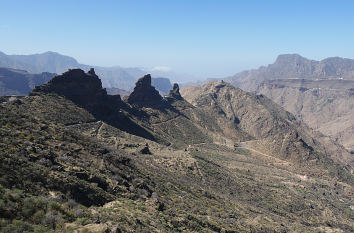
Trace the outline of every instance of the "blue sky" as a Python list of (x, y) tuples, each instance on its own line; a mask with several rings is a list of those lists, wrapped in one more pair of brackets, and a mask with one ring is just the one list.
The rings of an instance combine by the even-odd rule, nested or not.
[(27, 54), (54, 51), (74, 57), (80, 62), (86, 64), (106, 66), (144, 67), (167, 66), (178, 72), (192, 74), (199, 78), (228, 76), (240, 71), (272, 63), (280, 53), (298, 53), (313, 60), (334, 56), (354, 58), (354, 1), (324, 0), (242, 1), (174, 0), (156, 1), (152, 0), (138, 1), (131, 0), (121, 1), (60, 0), (56, 1), (0, 0), (0, 50), (8, 54)]

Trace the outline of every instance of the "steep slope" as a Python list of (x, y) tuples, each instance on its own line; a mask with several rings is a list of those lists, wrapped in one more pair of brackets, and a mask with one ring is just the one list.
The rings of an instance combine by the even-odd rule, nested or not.
[(257, 92), (265, 95), (283, 107), (288, 111), (294, 114), (305, 122), (310, 126), (326, 135), (330, 136), (350, 150), (354, 152), (354, 81), (346, 80), (319, 80), (315, 81), (309, 80), (270, 80), (261, 84), (257, 90)]
[(316, 151), (326, 154), (336, 160), (348, 165), (353, 166), (353, 159), (347, 151), (339, 145), (331, 142), (324, 143), (316, 140), (319, 136), (305, 125), (295, 119), (295, 117), (281, 108), (269, 99), (261, 95), (256, 95), (248, 93), (225, 82), (222, 81), (218, 82), (213, 82), (206, 84), (201, 87), (193, 87), (182, 89), (182, 95), (195, 106), (203, 109), (218, 118), (225, 117), (234, 123), (239, 128), (250, 135), (254, 139), (255, 139), (261, 148), (271, 154), (277, 155), (283, 158), (288, 158), (295, 161), (304, 161), (317, 160)]
[(22, 70), (17, 70), (8, 68), (0, 67), (0, 96), (11, 95), (26, 95), (30, 93), (35, 86), (40, 85), (49, 81), (55, 74), (50, 73), (32, 74)]
[(285, 109), (301, 119), (314, 129), (319, 131), (345, 146), (347, 149), (352, 151), (354, 143), (353, 134), (354, 123), (352, 119), (354, 115), (352, 110), (353, 106), (352, 90), (354, 87), (354, 60), (336, 57), (325, 59), (321, 61), (316, 61), (307, 59), (296, 54), (279, 55), (274, 63), (256, 70), (251, 70), (239, 73), (226, 79), (243, 90), (255, 92), (259, 94), (263, 94), (274, 101), (279, 104)]
[[(285, 127), (291, 131), (294, 123), (290, 114), (273, 106), (270, 101), (233, 89), (225, 83), (209, 84), (211, 92), (203, 94), (199, 92), (194, 106), (182, 99), (177, 83), (166, 98), (150, 98), (144, 104), (146, 97), (156, 96), (148, 75), (141, 78), (135, 91), (141, 91), (139, 104), (126, 102), (106, 94), (93, 70), (88, 73), (78, 70), (71, 70), (54, 78), (48, 84), (37, 88), (29, 97), (0, 97), (0, 148), (2, 158), (0, 162), (0, 230), (7, 232), (23, 231), (62, 232), (78, 231), (109, 232), (278, 232), (353, 231), (353, 214), (351, 209), (353, 186), (352, 175), (329, 158), (327, 168), (320, 162), (298, 165), (302, 155), (306, 161), (307, 154), (292, 156), (297, 151), (308, 151), (309, 149), (296, 141), (294, 146), (290, 145), (292, 157), (259, 149), (251, 140), (271, 141), (282, 137), (282, 130), (277, 127), (277, 121), (270, 137), (265, 129), (257, 129), (263, 122), (268, 128), (267, 122), (274, 120), (281, 122), (285, 119), (290, 121)], [(214, 99), (214, 93), (221, 100), (225, 94), (234, 94), (226, 106)], [(237, 95), (244, 103), (240, 110), (232, 103)], [(100, 111), (107, 101), (111, 101), (111, 111)], [(245, 113), (254, 107), (258, 112)], [(258, 122), (259, 110), (264, 114)], [(229, 103), (237, 114), (232, 113)], [(244, 116), (238, 115), (239, 111), (243, 112)], [(221, 111), (213, 113), (216, 108)]]
[(265, 80), (284, 79), (337, 79), (342, 78), (348, 80), (354, 80), (354, 60), (337, 57), (329, 58), (320, 61), (310, 60), (303, 57), (297, 54), (286, 54), (282, 55), (279, 55), (275, 62), (265, 67), (263, 66), (258, 69), (241, 72), (225, 79), (235, 86), (237, 86), (246, 91), (255, 91), (260, 83)]

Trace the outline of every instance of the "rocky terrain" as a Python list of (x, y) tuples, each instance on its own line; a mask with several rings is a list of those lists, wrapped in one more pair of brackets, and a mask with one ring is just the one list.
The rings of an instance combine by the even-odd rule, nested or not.
[(288, 111), (292, 113), (316, 130), (323, 133), (324, 135), (328, 135), (338, 142), (345, 146), (349, 150), (354, 152), (354, 81), (348, 80), (320, 80), (316, 81), (308, 80), (271, 80), (261, 84), (256, 91), (265, 95), (283, 107)]
[(31, 92), (34, 87), (42, 84), (47, 82), (56, 75), (51, 73), (31, 74), (26, 71), (11, 69), (10, 68), (0, 67), (0, 96), (13, 95), (27, 95)]
[(247, 91), (251, 91), (259, 94), (263, 94), (277, 103), (316, 130), (323, 133), (344, 146), (350, 151), (354, 151), (354, 114), (353, 109), (354, 101), (353, 97), (354, 83), (354, 60), (341, 58), (337, 57), (325, 59), (321, 61), (308, 60), (296, 54), (288, 54), (284, 55), (280, 55), (274, 63), (256, 70), (242, 72), (226, 79), (234, 85), (239, 87)]
[[(36, 85), (37, 86), (44, 84), (50, 81), (56, 74), (54, 73), (42, 72), (44, 73), (38, 74), (28, 73), (27, 71), (3, 67), (0, 67), (0, 96), (15, 95), (19, 96), (28, 95)], [(152, 84), (161, 94), (166, 95), (172, 87), (169, 79), (165, 78), (152, 78), (151, 81)], [(116, 95), (127, 96), (131, 93), (131, 90), (125, 90), (118, 88), (106, 88), (108, 93), (112, 95)]]
[(334, 142), (325, 141), (309, 128), (269, 99), (263, 96), (247, 93), (224, 82), (215, 82), (180, 93), (178, 84), (174, 84), (168, 96), (162, 97), (151, 84), (151, 76), (147, 75), (138, 80), (134, 90), (127, 99), (108, 95), (93, 69), (87, 73), (78, 69), (73, 69), (53, 78), (49, 83), (38, 87), (27, 97), (0, 97), (0, 149), (2, 158), (0, 162), (0, 231), (7, 232), (232, 232), (353, 232), (353, 162), (346, 150)]

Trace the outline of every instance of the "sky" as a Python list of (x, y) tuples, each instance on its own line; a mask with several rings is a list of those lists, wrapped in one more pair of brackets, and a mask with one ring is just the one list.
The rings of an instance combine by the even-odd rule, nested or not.
[(29, 54), (53, 51), (76, 58), (81, 63), (89, 65), (135, 67), (153, 67), (192, 75), (197, 78), (222, 77), (232, 75), (240, 71), (273, 63), (279, 54), (296, 53), (308, 58), (318, 60), (335, 56), (354, 58), (354, 1), (334, 0), (330, 1), (324, 0), (265, 0), (261, 1), (249, 0), (240, 1), (206, 0), (140, 0), (113, 1), (71, 0), (46, 1), (32, 0), (0, 0), (0, 51), (10, 54)]

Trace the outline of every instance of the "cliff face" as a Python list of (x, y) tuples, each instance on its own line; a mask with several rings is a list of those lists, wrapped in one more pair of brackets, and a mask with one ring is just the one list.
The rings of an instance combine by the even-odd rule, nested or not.
[(162, 97), (159, 93), (155, 88), (155, 87), (151, 86), (151, 76), (148, 74), (141, 78), (137, 81), (134, 90), (129, 96), (127, 101), (131, 104), (146, 105), (157, 105), (161, 104), (162, 98)]
[(285, 109), (301, 119), (311, 127), (331, 137), (335, 140), (343, 145), (349, 150), (354, 151), (354, 82), (349, 80), (271, 80), (261, 84), (256, 92), (263, 94), (277, 103)]
[(107, 95), (106, 90), (102, 88), (102, 84), (101, 81), (95, 73), (94, 69), (90, 69), (87, 73), (80, 69), (72, 69), (60, 75), (54, 77), (51, 81), (46, 84), (36, 87), (30, 95), (35, 95), (41, 93), (54, 93), (59, 95), (64, 96), (79, 105), (84, 107), (92, 112), (103, 114), (107, 114), (115, 111), (118, 107), (121, 101), (120, 95), (111, 96)]

